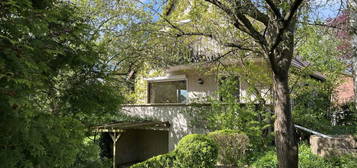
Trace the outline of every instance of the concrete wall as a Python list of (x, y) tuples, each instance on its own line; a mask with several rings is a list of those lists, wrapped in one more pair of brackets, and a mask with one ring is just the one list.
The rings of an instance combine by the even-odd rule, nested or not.
[[(186, 70), (182, 71), (170, 72), (169, 75), (186, 75), (187, 81), (187, 87), (189, 102), (198, 101), (198, 99), (204, 99), (200, 101), (206, 100), (204, 98), (208, 96), (214, 96), (216, 91), (218, 87), (218, 83), (216, 79), (216, 75), (212, 73), (209, 74), (195, 70)], [(203, 84), (198, 84), (198, 79), (202, 79), (203, 80)]]
[(314, 135), (313, 134), (310, 138), (311, 149), (314, 154), (324, 157), (334, 156), (338, 155), (351, 154), (355, 156), (357, 156), (357, 143), (354, 137), (350, 135), (339, 136), (330, 138), (324, 138)]
[[(170, 72), (169, 76), (170, 75), (186, 75), (187, 79), (187, 86), (189, 102), (205, 102), (205, 97), (210, 96), (212, 96), (218, 98), (217, 92), (219, 85), (219, 83), (217, 79), (217, 74), (213, 72), (209, 73), (205, 72), (201, 72), (197, 70), (187, 70), (183, 71), (180, 71)], [(240, 81), (240, 103), (247, 103), (252, 102), (257, 98), (248, 91), (249, 89), (249, 84), (243, 80), (241, 78)], [(262, 95), (261, 96), (265, 98), (267, 103), (269, 104), (272, 102), (270, 101), (271, 93), (270, 86), (265, 86), (267, 87), (263, 87), (259, 88), (260, 91)], [(204, 82), (205, 83), (201, 84), (200, 85), (197, 81), (201, 78)]]
[(194, 133), (206, 133), (207, 130), (195, 126), (191, 124), (192, 119), (191, 115), (196, 110), (206, 110), (210, 107), (194, 107), (189, 105), (173, 104), (164, 104), (160, 105), (159, 104), (155, 105), (128, 105), (124, 107), (122, 111), (126, 114), (132, 116), (157, 120), (165, 122), (168, 121), (171, 125), (169, 129), (168, 136), (168, 147), (169, 151), (173, 150), (178, 142), (183, 136)]
[(117, 145), (116, 151), (117, 159), (116, 161), (118, 166), (120, 164), (133, 162), (142, 161), (157, 155), (163, 154), (168, 152), (168, 131), (148, 130), (128, 130), (122, 134), (116, 145)]
[[(218, 83), (214, 74), (208, 75), (201, 74), (196, 72), (190, 72), (192, 73), (187, 73), (186, 76), (187, 76), (188, 88), (187, 87), (189, 100), (191, 102), (200, 98), (203, 98), (209, 96), (215, 96), (215, 92), (217, 91), (218, 87)], [(203, 84), (199, 84), (197, 80), (201, 79), (203, 80)]]
[[(249, 86), (247, 82), (241, 80), (240, 83), (240, 103), (250, 103), (255, 101), (256, 100), (256, 96), (251, 93), (249, 93)], [(269, 88), (269, 86), (265, 86), (267, 87), (262, 87), (258, 88), (262, 97), (264, 98), (267, 104), (271, 104), (272, 103), (271, 99), (272, 95), (272, 89)]]

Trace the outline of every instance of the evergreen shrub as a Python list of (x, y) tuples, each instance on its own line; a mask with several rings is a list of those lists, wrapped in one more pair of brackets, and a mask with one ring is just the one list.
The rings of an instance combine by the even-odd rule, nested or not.
[(217, 144), (218, 148), (218, 162), (227, 165), (234, 165), (238, 162), (236, 161), (246, 157), (244, 156), (249, 146), (249, 137), (243, 133), (238, 132), (240, 131), (235, 130), (225, 129), (226, 130), (221, 130), (209, 133), (208, 136)]
[(214, 141), (207, 136), (206, 135), (194, 134), (190, 134), (181, 139), (181, 140), (178, 144), (176, 150), (176, 160), (175, 165), (180, 168), (214, 168), (216, 164), (217, 160), (218, 152), (218, 148)]
[(214, 168), (216, 164), (217, 160), (218, 150), (217, 145), (206, 135), (192, 134), (186, 136), (182, 138), (178, 144), (176, 149), (172, 152), (154, 157), (149, 159), (145, 161), (134, 165), (129, 168)]

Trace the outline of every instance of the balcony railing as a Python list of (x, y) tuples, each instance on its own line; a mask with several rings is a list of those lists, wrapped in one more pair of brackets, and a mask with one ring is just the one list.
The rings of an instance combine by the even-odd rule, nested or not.
[(170, 103), (168, 104), (133, 104), (123, 105), (122, 112), (130, 116), (138, 117), (148, 119), (161, 121), (170, 123), (169, 134), (169, 150), (173, 150), (175, 146), (182, 137), (188, 134), (197, 133), (205, 133), (208, 131), (202, 127), (198, 125), (193, 125), (191, 121), (193, 121), (193, 116), (196, 116), (192, 114), (201, 110), (210, 110), (211, 104), (180, 104)]

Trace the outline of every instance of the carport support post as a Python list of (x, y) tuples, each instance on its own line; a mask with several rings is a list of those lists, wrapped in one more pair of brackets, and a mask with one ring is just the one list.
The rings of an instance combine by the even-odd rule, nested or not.
[(114, 134), (110, 134), (111, 137), (113, 141), (113, 168), (116, 168), (116, 143), (119, 138), (120, 138), (121, 134), (122, 133), (118, 133), (118, 134), (115, 132), (112, 133)]

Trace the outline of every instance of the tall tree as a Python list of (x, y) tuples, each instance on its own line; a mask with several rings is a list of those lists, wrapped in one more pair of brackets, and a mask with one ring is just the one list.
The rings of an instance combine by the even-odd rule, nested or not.
[[(207, 22), (199, 22), (201, 27), (220, 27), (225, 30), (227, 27), (233, 29), (232, 37), (217, 37), (217, 34), (211, 32), (182, 29), (175, 23), (166, 18), (163, 19), (174, 29), (178, 30), (178, 36), (203, 36), (214, 39), (221, 43), (226, 47), (244, 51), (254, 53), (265, 58), (271, 69), (273, 78), (275, 99), (274, 104), (274, 111), (276, 116), (275, 125), (275, 140), (280, 168), (294, 168), (298, 167), (298, 149), (291, 112), (288, 79), (288, 74), (294, 52), (294, 40), (299, 8), (303, 5), (303, 0), (289, 0), (285, 1), (275, 0), (260, 0), (256, 1), (246, 0), (191, 0), (187, 1), (170, 1), (165, 13), (170, 15), (181, 8), (201, 8), (198, 6), (208, 6), (205, 10), (209, 12), (216, 11), (219, 15), (212, 16), (217, 21)], [(181, 10), (182, 14), (178, 14), (178, 18), (183, 20), (186, 13), (193, 14), (192, 21), (196, 25), (194, 17), (201, 17), (198, 11), (192, 12), (185, 10)], [(245, 39), (251, 39), (250, 43)], [(237, 32), (241, 34), (237, 36)]]
[(91, 26), (86, 23), (78, 8), (68, 1), (52, 0), (5, 0), (0, 2), (0, 146), (0, 167), (76, 167), (101, 166), (100, 162), (96, 162), (98, 157), (88, 157), (88, 151), (94, 151), (84, 141), (88, 132), (87, 128), (91, 125), (117, 113), (118, 105), (122, 102), (122, 97), (118, 92), (120, 84), (110, 78), (107, 73), (110, 69), (101, 59), (101, 53), (94, 39), (90, 40)]

